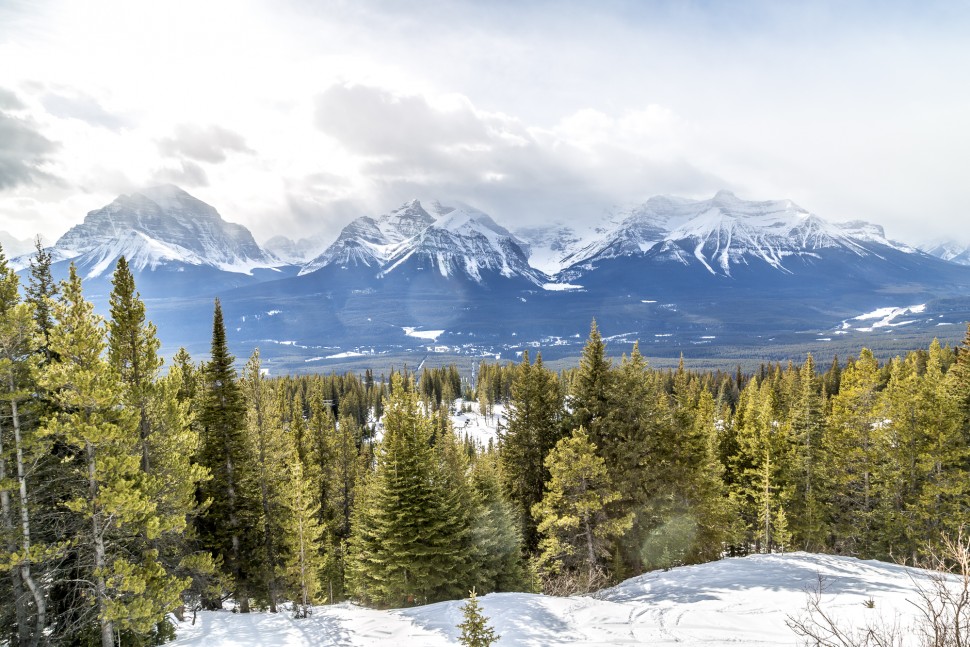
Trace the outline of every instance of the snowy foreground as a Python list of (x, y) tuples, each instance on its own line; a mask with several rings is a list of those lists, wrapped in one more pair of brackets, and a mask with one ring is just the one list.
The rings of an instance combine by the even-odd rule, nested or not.
[[(560, 598), (520, 593), (491, 594), (478, 598), (484, 612), (502, 639), (496, 644), (537, 646), (572, 645), (798, 645), (799, 638), (786, 626), (787, 616), (801, 613), (821, 574), (826, 586), (821, 605), (835, 616), (855, 625), (884, 622), (906, 628), (913, 624), (918, 583), (925, 583), (923, 572), (878, 562), (803, 553), (760, 555), (646, 574), (589, 597)], [(377, 611), (346, 604), (314, 608), (312, 618), (296, 621), (288, 613), (239, 615), (228, 612), (200, 612), (195, 627), (186, 622), (179, 628), (178, 646), (328, 646), (373, 645), (431, 647), (458, 644), (461, 600), (401, 610)]]

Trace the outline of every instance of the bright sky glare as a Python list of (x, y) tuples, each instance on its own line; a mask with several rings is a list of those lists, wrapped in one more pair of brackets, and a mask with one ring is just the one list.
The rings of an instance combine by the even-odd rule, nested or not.
[(177, 184), (251, 230), (260, 242), (280, 232), (296, 238), (337, 230), (355, 216), (385, 212), (413, 197), (463, 200), (508, 225), (597, 217), (613, 205), (632, 205), (660, 193), (704, 198), (725, 187), (744, 199), (789, 199), (829, 220), (863, 219), (886, 225), (888, 235), (914, 243), (936, 237), (962, 237), (970, 159), (970, 2), (810, 2), (682, 0), (513, 1), (375, 0), (165, 0), (0, 0), (0, 228), (21, 239), (40, 233), (50, 242), (121, 193), (164, 182)]

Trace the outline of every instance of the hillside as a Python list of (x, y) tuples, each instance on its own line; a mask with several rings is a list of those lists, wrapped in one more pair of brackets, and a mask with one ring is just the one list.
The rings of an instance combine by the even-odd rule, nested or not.
[[(645, 574), (592, 596), (562, 598), (520, 593), (491, 594), (479, 598), (483, 611), (501, 638), (497, 645), (548, 647), (556, 645), (664, 645), (669, 644), (719, 646), (800, 644), (785, 620), (802, 612), (809, 592), (823, 576), (826, 586), (822, 606), (852, 626), (898, 621), (904, 630), (913, 624), (919, 583), (925, 581), (926, 572), (880, 562), (804, 553), (751, 556)], [(315, 608), (312, 618), (298, 621), (283, 613), (239, 615), (228, 612), (200, 612), (196, 625), (181, 624), (175, 647), (254, 647), (265, 644), (286, 647), (361, 646), (432, 647), (458, 644), (461, 600), (402, 610), (378, 611), (345, 604)], [(868, 599), (874, 602), (873, 609), (866, 606)]]

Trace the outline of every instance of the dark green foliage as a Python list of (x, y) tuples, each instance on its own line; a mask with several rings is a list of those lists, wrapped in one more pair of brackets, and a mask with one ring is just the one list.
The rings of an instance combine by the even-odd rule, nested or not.
[(445, 464), (431, 445), (432, 421), (419, 412), (416, 394), (406, 388), (401, 377), (394, 377), (391, 397), (385, 409), (385, 435), (378, 448), (375, 468), (358, 487), (359, 495), (353, 521), (349, 573), (352, 591), (359, 599), (383, 606), (421, 604), (454, 597), (464, 590), (472, 576), (472, 564), (467, 551), (470, 530), (465, 511), (454, 507), (460, 494), (453, 492), (454, 480), (448, 477)]
[[(251, 531), (259, 521), (259, 507), (254, 478), (254, 455), (246, 433), (246, 404), (234, 367), (234, 358), (228, 351), (221, 308), (218, 299), (215, 303), (210, 361), (204, 365), (201, 378), (199, 422), (201, 443), (197, 461), (208, 470), (212, 478), (199, 487), (198, 500), (207, 510), (195, 521), (200, 545), (221, 561), (234, 586), (232, 593), (245, 611), (256, 586), (258, 540)], [(209, 598), (203, 603), (210, 608), (221, 608), (221, 600)]]
[(499, 453), (501, 461), (503, 484), (507, 498), (519, 508), (526, 547), (532, 551), (538, 544), (538, 532), (530, 511), (542, 498), (545, 484), (550, 475), (544, 461), (547, 455), (563, 435), (564, 401), (557, 378), (542, 365), (541, 355), (537, 356), (535, 364), (531, 364), (526, 351), (512, 383), (507, 426), (500, 436), (501, 443)]

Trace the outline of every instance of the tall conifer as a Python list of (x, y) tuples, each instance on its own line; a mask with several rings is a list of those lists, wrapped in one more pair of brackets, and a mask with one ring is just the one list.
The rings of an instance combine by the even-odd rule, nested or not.
[[(200, 544), (221, 561), (232, 580), (232, 593), (243, 612), (248, 612), (257, 565), (255, 552), (258, 546), (251, 531), (259, 520), (258, 499), (254, 489), (253, 451), (246, 434), (246, 405), (234, 366), (234, 357), (229, 353), (220, 301), (215, 300), (210, 361), (204, 365), (201, 386), (202, 406), (199, 415), (201, 442), (198, 462), (209, 470), (211, 479), (200, 486), (198, 494), (200, 503), (207, 506), (206, 512), (197, 521)], [(203, 604), (208, 608), (221, 608), (221, 600), (207, 598)]]

